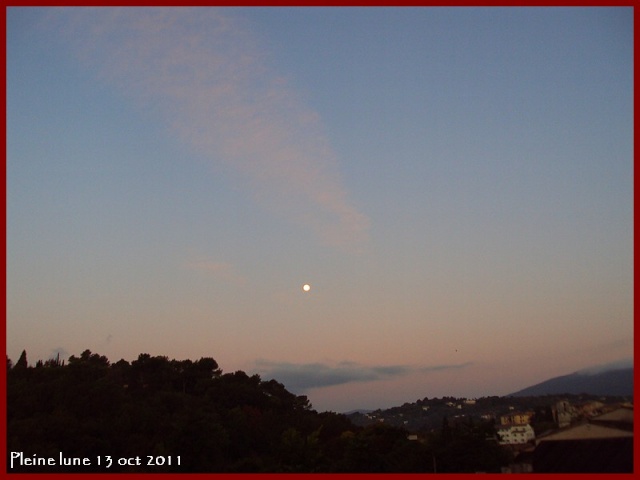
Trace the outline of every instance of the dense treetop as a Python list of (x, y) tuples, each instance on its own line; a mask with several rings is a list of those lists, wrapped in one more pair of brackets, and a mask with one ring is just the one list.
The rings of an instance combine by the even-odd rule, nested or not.
[[(132, 362), (121, 360), (112, 364), (105, 356), (86, 350), (77, 357), (73, 355), (65, 362), (56, 357), (29, 367), (25, 351), (14, 365), (7, 357), (7, 457), (13, 452), (23, 452), (25, 456), (76, 457), (96, 458), (173, 457), (173, 463), (159, 466), (113, 464), (108, 471), (94, 462), (89, 466), (22, 467), (22, 471), (50, 472), (54, 471), (225, 472), (432, 472), (437, 464), (437, 472), (498, 471), (509, 459), (492, 439), (495, 435), (492, 424), (484, 423), (451, 426), (447, 424), (418, 441), (409, 440), (406, 429), (386, 425), (356, 426), (346, 416), (330, 412), (316, 412), (306, 397), (290, 393), (281, 383), (242, 372), (224, 373), (212, 357), (204, 357), (197, 360), (177, 360), (142, 353)], [(466, 452), (459, 459), (456, 452)]]

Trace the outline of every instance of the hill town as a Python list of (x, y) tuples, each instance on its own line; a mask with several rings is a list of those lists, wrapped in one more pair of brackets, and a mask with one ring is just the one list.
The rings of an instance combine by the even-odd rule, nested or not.
[[(465, 430), (472, 429), (474, 425), (485, 422), (495, 427), (486, 440), (494, 441), (510, 454), (511, 462), (501, 468), (502, 473), (519, 472), (568, 472), (633, 471), (633, 404), (630, 397), (564, 394), (520, 397), (486, 397), (475, 399), (449, 397), (425, 399), (384, 410), (350, 412), (347, 416), (356, 425), (371, 426), (377, 423), (403, 428), (408, 431), (408, 438), (415, 441), (424, 441), (436, 432), (454, 428)], [(573, 440), (568, 450), (558, 454), (559, 447), (567, 446)], [(615, 456), (610, 453), (609, 445), (615, 445)], [(589, 451), (589, 456), (584, 456), (585, 449)]]

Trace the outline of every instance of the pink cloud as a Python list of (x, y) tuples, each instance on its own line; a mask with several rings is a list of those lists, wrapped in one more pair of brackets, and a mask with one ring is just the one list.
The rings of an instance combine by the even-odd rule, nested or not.
[(62, 27), (90, 66), (97, 68), (101, 77), (165, 120), (170, 130), (191, 149), (239, 173), (261, 206), (311, 230), (326, 244), (351, 250), (361, 250), (368, 241), (369, 218), (352, 204), (340, 175), (338, 160), (328, 141), (317, 112), (310, 109), (283, 77), (269, 68), (268, 53), (242, 21), (218, 9), (206, 8), (73, 9), (73, 15), (67, 19), (67, 10), (59, 12), (66, 20)]

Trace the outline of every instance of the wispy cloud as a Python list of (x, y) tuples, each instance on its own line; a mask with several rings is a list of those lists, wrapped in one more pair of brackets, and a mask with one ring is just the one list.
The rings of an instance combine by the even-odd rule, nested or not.
[(451, 364), (437, 365), (421, 367), (418, 369), (423, 373), (440, 371), (451, 370), (456, 370), (465, 368), (473, 365), (473, 362), (467, 362), (459, 364)]
[(182, 139), (188, 147), (236, 173), (256, 195), (256, 202), (299, 224), (311, 228), (324, 243), (357, 251), (366, 245), (369, 219), (352, 204), (341, 179), (338, 161), (316, 112), (309, 108), (286, 79), (270, 68), (267, 51), (245, 22), (226, 11), (209, 8), (84, 8), (58, 10), (56, 23), (90, 67), (96, 68), (103, 80), (118, 87), (142, 106), (166, 121), (171, 131)]
[(403, 365), (367, 366), (352, 362), (343, 362), (333, 365), (322, 363), (315, 363), (299, 364), (283, 362), (272, 362), (260, 359), (256, 364), (256, 369), (263, 378), (273, 378), (282, 383), (289, 389), (298, 392), (303, 392), (311, 389), (357, 382), (364, 382), (379, 381), (403, 376), (419, 372), (429, 372), (460, 369), (470, 366), (471, 362), (461, 364), (426, 366), (420, 367)]
[(627, 358), (598, 365), (594, 365), (577, 371), (576, 373), (586, 375), (594, 375), (605, 372), (610, 371), (630, 368), (634, 368), (634, 362), (632, 358)]

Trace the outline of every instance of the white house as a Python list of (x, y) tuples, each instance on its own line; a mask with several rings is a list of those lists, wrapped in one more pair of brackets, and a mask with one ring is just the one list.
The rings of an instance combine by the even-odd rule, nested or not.
[(533, 428), (528, 424), (524, 425), (519, 425), (505, 426), (498, 429), (497, 433), (500, 439), (499, 442), (502, 445), (510, 445), (525, 444), (531, 441), (535, 440), (535, 434)]

